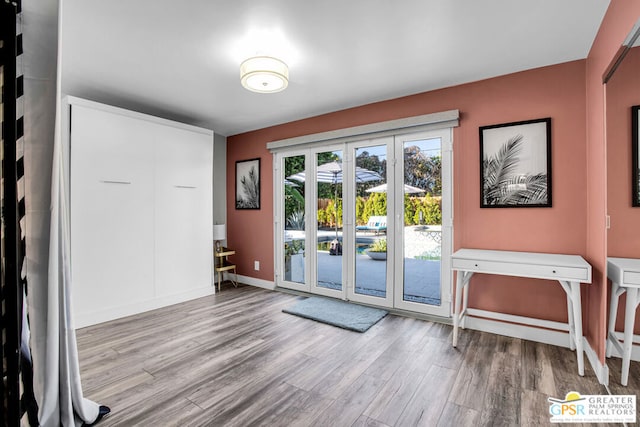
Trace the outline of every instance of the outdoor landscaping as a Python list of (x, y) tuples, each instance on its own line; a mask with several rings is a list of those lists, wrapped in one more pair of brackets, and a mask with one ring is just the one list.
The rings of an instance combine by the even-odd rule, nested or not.
[[(441, 159), (439, 153), (425, 151), (416, 146), (407, 146), (405, 150), (404, 168), (405, 172), (404, 182), (399, 187), (404, 187), (404, 229), (401, 249), (404, 257), (404, 300), (438, 305), (440, 301), (440, 276), (442, 208), (441, 185)], [(355, 159), (355, 231), (355, 291), (362, 294), (383, 297), (386, 291), (387, 251), (387, 172), (386, 155), (371, 154), (365, 149), (357, 149)], [(331, 249), (342, 244), (343, 198), (342, 151), (315, 153), (317, 163), (313, 198), (317, 201), (315, 216), (317, 243), (315, 250), (317, 286), (333, 289), (342, 289), (344, 279), (342, 250)], [(285, 280), (304, 284), (304, 258), (308, 251), (304, 248), (305, 226), (309, 221), (305, 211), (305, 198), (309, 198), (307, 182), (310, 177), (305, 172), (305, 155), (284, 158), (284, 201), (285, 237), (284, 248)], [(373, 152), (381, 152), (378, 148), (372, 146)]]
[[(439, 225), (442, 219), (441, 206), (441, 197), (428, 195), (422, 197), (410, 196), (405, 193), (404, 213), (405, 225)], [(387, 208), (387, 193), (372, 193), (366, 197), (358, 196), (356, 199), (356, 225), (366, 225), (371, 216), (386, 216)], [(341, 198), (334, 202), (334, 199), (318, 199), (318, 206), (317, 219), (319, 228), (334, 228), (337, 220), (338, 227), (342, 227), (343, 208)], [(297, 212), (292, 212), (291, 216), (298, 216)]]

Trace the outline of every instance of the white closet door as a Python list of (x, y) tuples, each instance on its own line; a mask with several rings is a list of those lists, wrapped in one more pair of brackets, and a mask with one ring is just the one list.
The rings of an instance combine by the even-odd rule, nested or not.
[(112, 313), (102, 320), (114, 317), (114, 309), (124, 314), (131, 313), (123, 306), (133, 306), (137, 303), (152, 298), (154, 294), (153, 223), (153, 162), (148, 161), (152, 155), (152, 144), (147, 136), (149, 123), (124, 116), (73, 105), (71, 116), (71, 210), (72, 234), (71, 249), (74, 308), (79, 325), (83, 324), (86, 318), (101, 319), (100, 313)]
[(160, 125), (157, 131), (162, 133), (162, 137), (155, 138), (155, 189), (156, 211), (155, 216), (156, 256), (156, 289), (159, 294), (166, 295), (189, 292), (198, 289), (211, 288), (213, 257), (212, 222), (212, 181), (213, 139), (211, 135), (201, 134)]

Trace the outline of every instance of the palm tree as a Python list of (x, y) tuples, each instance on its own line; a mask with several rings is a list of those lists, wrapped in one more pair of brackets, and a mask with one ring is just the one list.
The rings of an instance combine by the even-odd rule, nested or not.
[(483, 191), (483, 206), (500, 205), (512, 205), (543, 204), (547, 203), (547, 173), (525, 174), (516, 174), (516, 170), (520, 160), (519, 156), (522, 149), (523, 135), (516, 135), (508, 140), (494, 156), (484, 156), (482, 167), (484, 180)]

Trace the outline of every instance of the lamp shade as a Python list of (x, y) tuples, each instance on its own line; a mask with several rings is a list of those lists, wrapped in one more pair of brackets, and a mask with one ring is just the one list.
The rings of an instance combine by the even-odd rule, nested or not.
[(257, 56), (246, 59), (240, 66), (240, 74), (242, 86), (253, 92), (266, 93), (272, 93), (284, 90), (288, 85), (289, 74), (287, 65), (282, 61), (276, 58), (267, 56)]
[(213, 239), (214, 241), (225, 240), (226, 238), (226, 225), (224, 224), (215, 224), (217, 225), (213, 225)]

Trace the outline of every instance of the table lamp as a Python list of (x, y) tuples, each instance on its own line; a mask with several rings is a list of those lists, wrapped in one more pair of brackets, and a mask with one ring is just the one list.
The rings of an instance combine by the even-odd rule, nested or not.
[(215, 224), (217, 225), (213, 225), (213, 238), (215, 242), (215, 248), (216, 252), (220, 252), (222, 249), (220, 242), (221, 241), (226, 239), (226, 225), (224, 224)]

